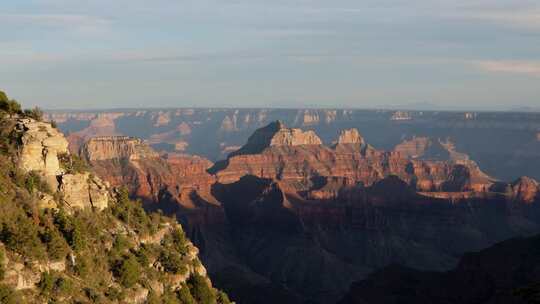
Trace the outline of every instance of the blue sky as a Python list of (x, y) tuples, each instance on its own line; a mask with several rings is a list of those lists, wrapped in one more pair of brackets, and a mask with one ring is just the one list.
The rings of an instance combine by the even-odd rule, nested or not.
[(51, 108), (87, 108), (196, 106), (287, 107), (375, 107), (427, 103), (449, 108), (503, 109), (521, 106), (540, 106), (540, 1), (500, 0), (410, 0), (406, 1), (320, 0), (220, 0), (153, 0), (91, 0), (2, 0), (0, 4), (0, 88), (25, 104)]

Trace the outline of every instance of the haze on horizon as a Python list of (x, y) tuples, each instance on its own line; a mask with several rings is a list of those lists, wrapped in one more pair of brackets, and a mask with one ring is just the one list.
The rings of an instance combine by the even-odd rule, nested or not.
[(68, 108), (73, 109), (158, 107), (342, 107), (365, 108), (411, 105), (458, 109), (502, 110), (524, 107), (540, 108), (540, 2), (508, 0), (398, 0), (288, 1), (236, 0), (232, 1), (202, 0), (192, 1), (92, 0), (8, 0), (0, 2), (0, 65), (0, 89), (26, 105), (54, 109)]

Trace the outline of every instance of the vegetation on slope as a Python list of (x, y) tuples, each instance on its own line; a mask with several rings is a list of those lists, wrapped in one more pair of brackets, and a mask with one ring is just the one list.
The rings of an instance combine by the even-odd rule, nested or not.
[[(101, 212), (90, 210), (72, 210), (66, 207), (55, 209), (38, 209), (37, 204), (39, 192), (59, 195), (33, 172), (24, 173), (16, 166), (18, 139), (13, 130), (13, 116), (41, 119), (43, 113), (38, 110), (22, 111), (20, 105), (0, 91), (0, 215), (0, 303), (210, 303), (231, 303), (225, 294), (213, 288), (201, 267), (196, 250), (186, 238), (181, 228), (175, 220), (158, 213), (147, 214), (139, 201), (130, 201), (126, 189), (118, 189), (108, 208)], [(85, 171), (86, 167), (79, 160), (67, 157), (61, 160), (66, 169), (78, 172)]]

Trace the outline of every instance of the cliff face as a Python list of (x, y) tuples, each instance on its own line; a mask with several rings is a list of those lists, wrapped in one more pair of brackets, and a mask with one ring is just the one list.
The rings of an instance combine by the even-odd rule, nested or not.
[(540, 187), (538, 182), (528, 177), (522, 177), (511, 184), (512, 194), (514, 199), (528, 203), (533, 203), (538, 197), (540, 191)]
[[(293, 129), (287, 129), (279, 122), (277, 126), (272, 124), (255, 132), (246, 145), (236, 152), (231, 154), (226, 161), (216, 165), (211, 171), (215, 173), (219, 182), (224, 183), (234, 182), (246, 175), (253, 175), (263, 178), (276, 179), (308, 187), (311, 179), (319, 177), (339, 177), (352, 179), (356, 183), (361, 183), (368, 186), (390, 175), (396, 175), (418, 190), (427, 192), (436, 191), (456, 192), (475, 191), (486, 191), (493, 184), (493, 179), (482, 172), (473, 161), (432, 161), (411, 159), (404, 156), (399, 152), (389, 152), (379, 151), (367, 145), (356, 129), (342, 131), (334, 148), (325, 147), (318, 141), (306, 140), (305, 134)], [(287, 140), (283, 140), (276, 144), (277, 139), (281, 139), (285, 134), (289, 136)], [(314, 134), (310, 134), (308, 138), (313, 138)], [(258, 141), (259, 135), (262, 140)]]
[(64, 204), (74, 209), (94, 208), (100, 210), (107, 208), (109, 197), (109, 190), (107, 185), (99, 178), (86, 173), (78, 172), (69, 172), (61, 162), (69, 162), (68, 142), (60, 132), (47, 123), (39, 122), (29, 118), (17, 119), (15, 132), (20, 135), (20, 153), (18, 157), (18, 166), (26, 173), (32, 172), (42, 177), (53, 192), (57, 191), (61, 194), (59, 199), (53, 199), (51, 195), (42, 192), (41, 205), (47, 207), (56, 207), (60, 204)]
[(27, 118), (18, 120), (16, 127), (21, 136), (21, 150), (19, 158), (19, 165), (25, 172), (38, 171), (47, 177), (55, 177), (62, 174), (59, 161), (59, 154), (63, 154), (68, 153), (68, 142), (60, 132), (53, 128), (48, 123), (40, 122)]
[(94, 137), (87, 141), (81, 151), (83, 156), (90, 162), (95, 161), (118, 159), (136, 159), (158, 157), (159, 155), (145, 144), (140, 139), (121, 136), (116, 136), (112, 137)]
[(476, 250), (512, 236), (540, 231), (539, 197), (533, 196), (535, 183), (524, 178), (514, 184), (497, 182), (482, 172), (474, 162), (466, 160), (428, 160), (405, 157), (401, 153), (380, 151), (370, 146), (355, 129), (342, 131), (332, 148), (322, 145), (314, 133), (290, 130), (279, 121), (255, 131), (246, 144), (225, 161), (214, 164), (201, 158), (171, 154), (167, 157), (131, 158), (92, 161), (95, 170), (114, 185), (127, 185), (134, 196), (144, 198), (151, 208), (159, 208), (177, 215), (201, 252), (201, 256), (217, 283), (243, 302), (261, 301), (265, 303), (300, 303), (307, 300), (330, 304), (343, 295), (351, 282), (363, 278), (372, 270), (393, 263), (433, 270), (447, 269), (455, 265), (459, 256), (467, 250)]
[(179, 208), (186, 209), (193, 209), (205, 203), (219, 204), (210, 194), (210, 186), (215, 182), (215, 178), (206, 172), (212, 163), (204, 158), (173, 154), (168, 154), (161, 157), (146, 144), (138, 139), (123, 137), (99, 137), (88, 141), (81, 149), (81, 153), (90, 163), (98, 175), (106, 178), (113, 187), (127, 186), (133, 196), (144, 199), (151, 209), (158, 207), (155, 203), (160, 202), (160, 208), (169, 212), (176, 212)]

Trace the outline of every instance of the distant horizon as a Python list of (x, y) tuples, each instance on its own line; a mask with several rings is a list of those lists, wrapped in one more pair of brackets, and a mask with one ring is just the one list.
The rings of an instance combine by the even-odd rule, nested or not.
[(494, 113), (540, 113), (540, 107), (517, 107), (509, 109), (478, 109), (473, 107), (469, 108), (452, 108), (430, 109), (423, 109), (421, 108), (392, 106), (378, 108), (356, 107), (278, 107), (262, 107), (236, 106), (171, 106), (169, 107), (146, 107), (92, 108), (79, 109), (77, 108), (60, 108), (56, 109), (52, 108), (41, 108), (43, 111), (51, 113), (58, 112), (100, 112), (123, 111), (159, 111), (166, 110), (189, 109), (198, 109), (237, 110), (338, 110), (393, 111), (427, 112), (454, 112), (458, 113), (463, 112)]

